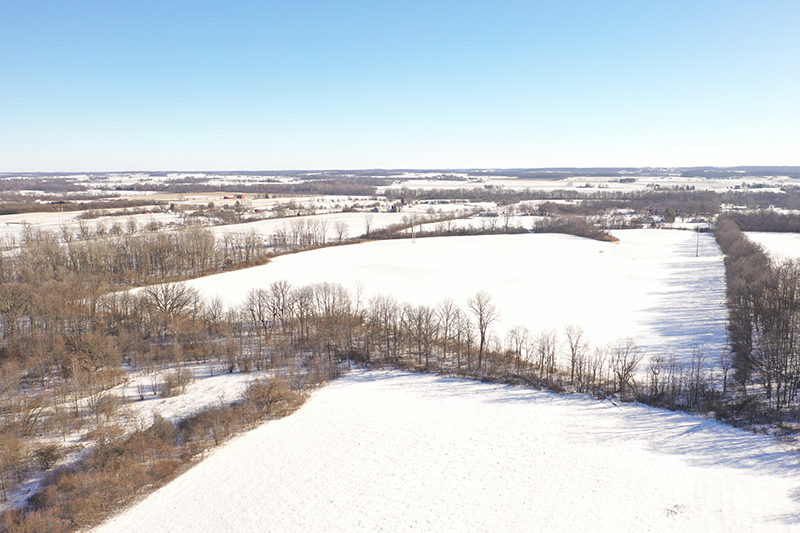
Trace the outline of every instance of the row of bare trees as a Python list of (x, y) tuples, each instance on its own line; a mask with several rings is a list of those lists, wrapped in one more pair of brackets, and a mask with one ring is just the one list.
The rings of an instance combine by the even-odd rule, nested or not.
[(746, 393), (754, 386), (761, 392), (766, 406), (780, 412), (798, 405), (798, 388), (800, 384), (800, 264), (797, 260), (771, 261), (762, 248), (745, 237), (733, 219), (725, 217), (717, 222), (716, 237), (725, 255), (729, 317), (728, 329), (735, 380)]
[(64, 244), (53, 234), (40, 235), (37, 239), (26, 241), (16, 252), (0, 255), (0, 282), (39, 283), (62, 280), (72, 276), (93, 276), (99, 278), (106, 287), (147, 284), (155, 280), (195, 277), (230, 268), (240, 267), (264, 260), (268, 252), (267, 245), (257, 232), (227, 233), (217, 236), (210, 230), (201, 228), (189, 228), (181, 230), (114, 236), (84, 241), (75, 241)]
[(499, 335), (496, 326), (500, 318), (500, 311), (488, 293), (479, 291), (467, 299), (465, 308), (448, 298), (433, 306), (404, 303), (392, 296), (379, 295), (366, 299), (358, 287), (354, 293), (337, 284), (325, 283), (295, 288), (285, 281), (278, 281), (268, 287), (251, 290), (241, 308), (230, 311), (228, 317), (239, 325), (235, 328), (236, 345), (241, 347), (240, 356), (249, 358), (247, 364), (258, 368), (285, 364), (288, 353), (308, 352), (334, 366), (345, 360), (371, 365), (385, 365), (488, 379), (541, 385), (556, 390), (566, 390), (633, 399), (668, 408), (705, 411), (713, 410), (722, 418), (735, 415), (735, 406), (728, 385), (732, 364), (728, 351), (722, 352), (718, 358), (709, 357), (698, 347), (686, 364), (672, 354), (653, 354), (647, 358), (631, 339), (623, 339), (609, 344), (592, 346), (583, 329), (571, 324), (561, 332), (550, 329), (533, 332), (526, 327), (516, 326)]
[[(562, 340), (555, 330), (546, 330), (534, 335), (526, 327), (514, 327), (503, 336), (494, 335), (493, 327), (500, 317), (500, 311), (486, 291), (479, 291), (467, 300), (466, 309), (447, 298), (435, 306), (402, 303), (392, 296), (380, 295), (365, 300), (359, 290), (354, 294), (340, 285), (327, 283), (295, 288), (283, 280), (265, 288), (253, 289), (240, 309), (232, 312), (240, 322), (238, 345), (245, 347), (244, 352), (267, 358), (274, 357), (274, 342), (288, 343), (294, 350), (308, 350), (334, 364), (343, 360), (380, 365), (388, 364), (414, 369), (498, 378), (516, 376), (532, 382), (570, 385), (583, 392), (595, 391), (618, 392), (630, 397), (636, 393), (636, 368), (642, 356), (637, 347), (628, 340), (591, 350), (583, 330), (575, 325), (566, 328)], [(258, 366), (275, 364), (275, 361), (263, 361)]]
[(286, 250), (305, 249), (318, 246), (324, 246), (329, 240), (329, 234), (332, 233), (336, 243), (340, 243), (349, 237), (349, 227), (344, 221), (337, 221), (332, 224), (324, 217), (305, 217), (295, 219), (288, 222), (271, 234), (268, 238), (270, 245), (277, 250)]

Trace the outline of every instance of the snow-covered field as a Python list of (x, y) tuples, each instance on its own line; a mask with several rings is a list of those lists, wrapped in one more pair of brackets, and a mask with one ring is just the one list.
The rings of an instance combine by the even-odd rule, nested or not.
[(525, 326), (535, 333), (552, 327), (560, 332), (570, 323), (583, 327), (591, 344), (598, 345), (629, 337), (650, 353), (660, 352), (686, 358), (694, 348), (701, 347), (708, 357), (717, 357), (725, 342), (724, 270), (721, 253), (711, 234), (699, 235), (699, 257), (695, 257), (698, 247), (698, 233), (662, 230), (618, 230), (619, 243), (600, 242), (568, 235), (536, 234), (447, 237), (382, 241), (323, 249), (278, 257), (264, 266), (196, 279), (189, 283), (207, 297), (218, 297), (229, 306), (241, 304), (250, 290), (284, 279), (296, 286), (336, 281), (354, 292), (360, 283), (366, 298), (376, 294), (395, 295), (400, 302), (435, 305), (449, 296), (466, 310), (467, 299), (480, 290), (489, 292), (502, 315), (494, 330), (498, 335), (516, 326)]
[(304, 228), (310, 225), (318, 225), (322, 223), (326, 225), (325, 231), (328, 241), (336, 241), (335, 225), (340, 222), (347, 226), (347, 232), (344, 238), (360, 236), (366, 234), (366, 218), (369, 217), (370, 231), (374, 231), (395, 224), (403, 222), (405, 214), (401, 213), (373, 213), (353, 212), (306, 216), (264, 219), (260, 221), (229, 225), (217, 226), (210, 228), (215, 234), (238, 233), (245, 233), (254, 232), (265, 236), (273, 234), (281, 230), (290, 231), (294, 228)]
[(800, 473), (796, 456), (772, 438), (750, 434), (713, 421), (633, 404), (616, 405), (576, 395), (562, 396), (534, 390), (392, 371), (352, 373), (320, 390), (295, 415), (260, 426), (212, 453), (205, 461), (126, 512), (97, 529), (97, 533), (148, 532), (440, 531), (657, 532), (780, 532), (800, 529)]
[(769, 255), (775, 259), (796, 259), (800, 258), (800, 234), (796, 233), (762, 232), (746, 232), (745, 235), (752, 241), (761, 245)]

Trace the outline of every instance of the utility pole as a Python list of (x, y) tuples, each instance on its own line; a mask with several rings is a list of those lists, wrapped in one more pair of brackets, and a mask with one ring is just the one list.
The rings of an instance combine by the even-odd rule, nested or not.
[(699, 247), (700, 233), (700, 229), (699, 224), (696, 229), (697, 233), (697, 238), (696, 253), (696, 257), (699, 257)]

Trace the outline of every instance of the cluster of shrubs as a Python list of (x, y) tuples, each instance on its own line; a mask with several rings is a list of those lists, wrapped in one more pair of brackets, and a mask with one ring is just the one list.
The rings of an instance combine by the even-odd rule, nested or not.
[(209, 449), (222, 443), (230, 437), (261, 422), (290, 414), (301, 406), (305, 398), (302, 393), (292, 389), (286, 379), (279, 377), (255, 381), (250, 385), (242, 401), (206, 410), (175, 424), (157, 415), (149, 427), (127, 432), (117, 426), (104, 426), (89, 435), (94, 444), (91, 452), (78, 462), (55, 470), (43, 482), (24, 508), (4, 513), (0, 519), (0, 533), (17, 533), (40, 531), (60, 533), (85, 529), (97, 525), (124, 506), (165, 484), (184, 471)]
[(569, 234), (602, 241), (613, 242), (619, 240), (606, 231), (596, 226), (582, 217), (559, 217), (557, 218), (547, 218), (536, 221), (532, 230), (535, 233), (556, 233)]

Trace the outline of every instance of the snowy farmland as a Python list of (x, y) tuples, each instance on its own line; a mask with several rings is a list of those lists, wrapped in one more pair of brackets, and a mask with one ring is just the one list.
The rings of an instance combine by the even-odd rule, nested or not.
[(629, 404), (616, 405), (575, 395), (563, 396), (526, 389), (393, 371), (389, 372), (354, 372), (316, 392), (302, 409), (290, 417), (266, 424), (225, 445), (184, 475), (95, 531), (99, 533), (229, 531), (527, 531), (664, 532), (797, 531), (800, 521), (796, 495), (800, 486), (797, 457), (775, 440), (688, 415)]
[(724, 270), (721, 253), (712, 236), (683, 231), (653, 230), (626, 230), (614, 232), (621, 240), (616, 243), (601, 242), (568, 235), (539, 234), (445, 237), (383, 241), (329, 248), (282, 256), (263, 266), (201, 278), (188, 282), (208, 298), (219, 297), (229, 306), (241, 304), (250, 290), (284, 279), (296, 286), (327, 282), (340, 283), (355, 293), (360, 286), (366, 298), (376, 294), (394, 295), (401, 302), (434, 305), (449, 297), (465, 308), (467, 299), (480, 289), (488, 292), (503, 315), (494, 332), (500, 335), (515, 326), (524, 326), (535, 332), (551, 328), (561, 332), (569, 323), (583, 327), (594, 346), (629, 337), (650, 353), (674, 354), (685, 358), (698, 346), (710, 357), (717, 357), (725, 342)]
[(767, 253), (774, 259), (800, 259), (800, 234), (795, 233), (775, 232), (746, 232), (747, 238), (756, 243), (761, 245)]

